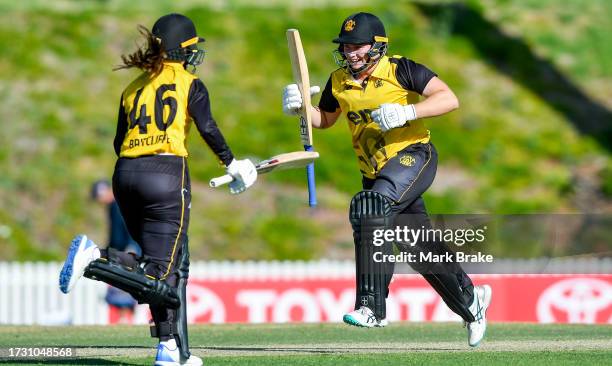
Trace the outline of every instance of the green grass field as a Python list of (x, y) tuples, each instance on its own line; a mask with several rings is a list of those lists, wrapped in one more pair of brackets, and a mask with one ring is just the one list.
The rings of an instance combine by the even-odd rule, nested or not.
[[(273, 325), (204, 325), (191, 327), (190, 340), (192, 352), (204, 358), (205, 365), (391, 365), (432, 364), (452, 365), (563, 364), (586, 364), (590, 365), (609, 364), (612, 357), (612, 326), (573, 325), (491, 324), (486, 339), (478, 348), (472, 349), (467, 345), (465, 329), (456, 323), (397, 323), (386, 328), (366, 329), (349, 327), (341, 324)], [(154, 357), (155, 340), (147, 336), (149, 330), (141, 326), (80, 327), (49, 327), (1, 326), (0, 331), (0, 347), (68, 346), (77, 347), (77, 359), (18, 360), (0, 359), (0, 365), (36, 364), (55, 365), (152, 365)]]

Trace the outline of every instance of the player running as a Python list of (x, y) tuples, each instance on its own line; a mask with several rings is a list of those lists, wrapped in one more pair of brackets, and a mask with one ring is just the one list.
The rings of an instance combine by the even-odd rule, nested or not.
[(179, 14), (169, 14), (158, 19), (150, 33), (144, 26), (139, 29), (148, 41), (147, 47), (123, 58), (124, 64), (121, 68), (139, 67), (144, 72), (122, 92), (114, 147), (118, 157), (113, 177), (113, 190), (130, 234), (140, 244), (143, 254), (141, 258), (111, 249), (100, 249), (84, 235), (77, 236), (73, 241), (60, 275), (60, 290), (67, 294), (83, 274), (89, 278), (100, 280), (129, 292), (141, 303), (149, 304), (154, 323), (150, 335), (159, 339), (155, 364), (160, 366), (183, 365), (202, 365), (202, 359), (189, 353), (186, 310), (186, 287), (189, 269), (187, 234), (191, 201), (190, 178), (187, 165), (186, 138), (192, 119), (203, 138), (227, 169), (234, 180), (228, 185), (232, 194), (241, 193), (255, 182), (257, 175), (254, 165), (248, 160), (236, 160), (211, 115), (208, 91), (200, 79), (185, 69), (190, 66), (194, 68), (203, 61), (204, 51), (196, 46), (205, 40), (197, 36), (195, 26), (189, 18)]
[[(338, 37), (332, 41), (338, 44), (335, 59), (340, 68), (331, 73), (321, 97), (318, 107), (306, 106), (312, 109), (314, 127), (323, 129), (331, 127), (342, 114), (347, 118), (354, 148), (363, 178), (363, 190), (351, 198), (349, 219), (353, 228), (356, 258), (357, 290), (355, 310), (345, 315), (343, 319), (348, 324), (366, 327), (386, 326), (386, 300), (393, 271), (393, 264), (373, 261), (373, 253), (393, 254), (392, 242), (375, 248), (372, 241), (374, 231), (392, 227), (399, 214), (409, 215), (410, 224), (415, 228), (431, 228), (422, 196), (433, 182), (437, 165), (437, 153), (430, 139), (430, 133), (421, 119), (446, 114), (458, 107), (458, 100), (450, 88), (428, 68), (402, 56), (386, 56), (388, 41), (383, 24), (375, 15), (367, 13), (355, 13), (344, 20)], [(410, 263), (440, 295), (449, 308), (463, 318), (467, 326), (469, 346), (477, 346), (484, 336), (486, 328), (486, 312), (491, 300), (491, 289), (488, 285), (474, 286), (468, 276), (457, 263), (421, 263)], [(283, 111), (288, 114), (295, 114), (302, 105), (302, 97), (296, 84), (290, 84), (283, 91)], [(413, 247), (400, 245), (402, 251), (443, 253), (450, 250), (444, 243), (420, 242)], [(419, 102), (419, 94), (425, 98)]]

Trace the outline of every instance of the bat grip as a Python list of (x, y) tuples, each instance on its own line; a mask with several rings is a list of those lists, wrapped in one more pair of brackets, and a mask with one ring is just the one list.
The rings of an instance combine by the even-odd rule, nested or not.
[(209, 186), (214, 188), (223, 185), (227, 184), (233, 181), (234, 179), (231, 175), (228, 174), (214, 178), (209, 181)]
[[(307, 177), (309, 201), (309, 206), (314, 208), (317, 204), (316, 193), (315, 177), (314, 170), (314, 162), (306, 166)], [(313, 151), (312, 145), (304, 145), (305, 151)]]

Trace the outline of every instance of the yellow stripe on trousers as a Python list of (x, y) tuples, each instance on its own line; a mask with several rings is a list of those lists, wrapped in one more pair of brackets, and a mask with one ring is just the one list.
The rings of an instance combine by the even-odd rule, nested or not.
[(169, 274), (173, 264), (177, 247), (178, 242), (182, 232), (183, 223), (184, 219), (185, 207), (184, 186), (185, 178), (185, 159), (183, 156), (182, 161), (182, 166), (181, 189), (181, 215), (179, 228), (173, 247), (170, 262), (168, 266), (167, 270), (162, 276), (159, 280), (165, 280)]

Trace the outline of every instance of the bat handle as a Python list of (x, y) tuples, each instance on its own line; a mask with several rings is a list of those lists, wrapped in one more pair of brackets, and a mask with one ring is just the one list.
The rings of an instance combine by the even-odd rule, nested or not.
[[(314, 208), (317, 204), (316, 191), (315, 179), (314, 168), (314, 162), (307, 165), (306, 167), (308, 187), (309, 199), (309, 206)], [(313, 151), (312, 145), (304, 145), (305, 151)]]
[(233, 181), (234, 179), (231, 175), (227, 174), (225, 175), (214, 178), (209, 181), (209, 186), (215, 188), (229, 183)]

